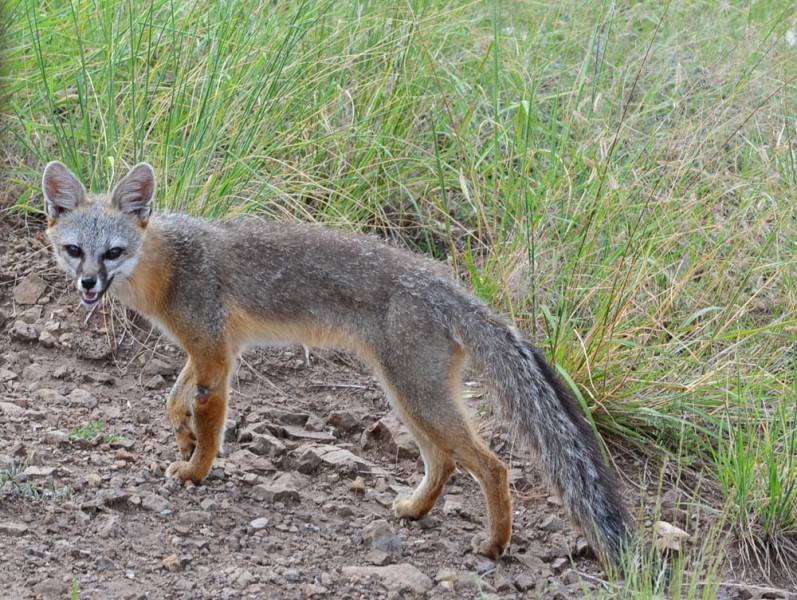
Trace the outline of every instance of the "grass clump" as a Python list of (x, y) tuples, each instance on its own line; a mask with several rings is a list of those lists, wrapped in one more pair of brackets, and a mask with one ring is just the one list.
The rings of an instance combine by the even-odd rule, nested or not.
[(49, 476), (44, 482), (28, 480), (23, 474), (25, 470), (36, 462), (36, 456), (31, 454), (20, 462), (13, 462), (0, 470), (0, 499), (14, 497), (23, 497), (28, 499), (48, 501), (59, 501), (69, 498), (72, 493), (71, 486), (58, 486), (56, 480)]
[(98, 421), (76, 428), (69, 432), (68, 437), (69, 441), (86, 440), (92, 440), (100, 438), (103, 443), (109, 443), (124, 440), (122, 436), (112, 433), (104, 434), (102, 433), (105, 427), (105, 422), (99, 419)]

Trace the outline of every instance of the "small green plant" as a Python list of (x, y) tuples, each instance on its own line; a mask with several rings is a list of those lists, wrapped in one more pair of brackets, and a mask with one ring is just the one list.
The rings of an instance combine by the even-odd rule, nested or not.
[(794, 576), (794, 566), (797, 562), (797, 426), (797, 403), (794, 396), (783, 399), (769, 399), (760, 387), (740, 384), (728, 403), (733, 409), (720, 423), (718, 445), (713, 455), (717, 477), (723, 488), (732, 530), (740, 543), (740, 554), (745, 566), (768, 573), (781, 572), (788, 576)]
[(49, 478), (44, 482), (33, 482), (20, 479), (19, 475), (36, 462), (35, 454), (31, 454), (19, 463), (13, 462), (0, 472), (0, 498), (19, 495), (28, 498), (38, 500), (59, 501), (71, 496), (73, 490), (68, 486), (58, 486), (53, 478)]
[(70, 441), (85, 440), (92, 440), (101, 436), (102, 442), (107, 443), (124, 440), (123, 436), (113, 433), (102, 435), (102, 432), (105, 426), (105, 421), (99, 420), (82, 427), (76, 428), (69, 433), (68, 438)]

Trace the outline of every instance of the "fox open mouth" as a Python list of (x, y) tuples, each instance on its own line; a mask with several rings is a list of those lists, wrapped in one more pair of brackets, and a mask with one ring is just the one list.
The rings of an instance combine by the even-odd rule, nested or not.
[(81, 300), (84, 304), (88, 306), (92, 306), (99, 302), (103, 294), (103, 291), (85, 291), (81, 290), (80, 293)]

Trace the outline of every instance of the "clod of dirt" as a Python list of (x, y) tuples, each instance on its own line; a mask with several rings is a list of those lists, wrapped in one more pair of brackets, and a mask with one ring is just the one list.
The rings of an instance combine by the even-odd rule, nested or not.
[(76, 355), (80, 358), (95, 361), (103, 361), (108, 359), (113, 355), (107, 339), (103, 337), (98, 338), (87, 336), (80, 336), (75, 338), (72, 343)]

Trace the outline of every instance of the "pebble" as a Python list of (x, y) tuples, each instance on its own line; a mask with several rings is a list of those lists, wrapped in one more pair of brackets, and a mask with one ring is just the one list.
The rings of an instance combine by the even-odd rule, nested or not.
[(43, 347), (48, 348), (52, 348), (56, 345), (57, 339), (49, 332), (44, 330), (39, 334), (38, 341)]
[(264, 518), (265, 517), (261, 517), (253, 520), (249, 524), (252, 529), (259, 530), (263, 529), (268, 526), (268, 519)]
[(158, 495), (151, 493), (145, 493), (141, 495), (141, 505), (144, 509), (155, 512), (160, 513), (170, 509), (170, 503), (165, 499)]
[(412, 437), (401, 422), (395, 412), (391, 411), (390, 413), (365, 430), (361, 437), (360, 446), (365, 449), (378, 448), (391, 457), (409, 459), (416, 459), (420, 455), (419, 450)]
[(21, 536), (25, 534), (28, 530), (28, 526), (21, 523), (9, 522), (0, 522), (0, 534), (12, 536)]
[(52, 598), (62, 598), (66, 596), (69, 589), (66, 583), (53, 578), (49, 578), (40, 582), (33, 586), (33, 591), (36, 596), (47, 599)]
[(406, 563), (384, 566), (346, 566), (341, 569), (343, 575), (351, 578), (356, 577), (361, 578), (374, 577), (380, 580), (389, 591), (401, 592), (407, 590), (415, 594), (424, 594), (434, 586), (432, 580), (414, 566)]
[(252, 488), (252, 492), (256, 499), (272, 502), (298, 502), (301, 498), (291, 473), (287, 473), (271, 484), (260, 484), (256, 485)]
[(13, 291), (13, 298), (15, 303), (22, 305), (33, 305), (37, 302), (47, 288), (47, 284), (42, 277), (34, 273), (29, 275), (16, 286)]
[(38, 340), (40, 333), (39, 329), (35, 326), (24, 322), (25, 321), (17, 320), (12, 326), (10, 332), (11, 338), (18, 341), (24, 341), (29, 342)]
[(44, 442), (50, 445), (57, 446), (68, 443), (68, 434), (62, 431), (56, 431), (49, 431), (44, 433), (43, 438)]
[(156, 374), (151, 377), (146, 381), (144, 382), (143, 387), (148, 390), (157, 390), (163, 388), (166, 382), (162, 375)]

